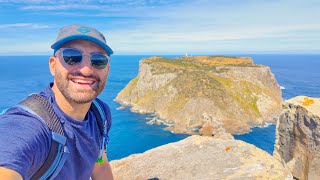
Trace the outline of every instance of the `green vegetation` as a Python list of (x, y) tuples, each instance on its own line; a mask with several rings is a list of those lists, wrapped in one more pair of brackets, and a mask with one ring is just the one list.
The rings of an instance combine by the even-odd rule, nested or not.
[(209, 76), (207, 72), (203, 71), (189, 71), (185, 73), (182, 73), (170, 83), (177, 88), (178, 92), (189, 98), (194, 97), (203, 97), (210, 98), (215, 95), (215, 93), (221, 86), (220, 82)]
[(244, 57), (237, 57), (217, 56), (197, 56), (193, 57), (189, 57), (173, 58), (171, 59), (163, 57), (153, 57), (145, 59), (142, 61), (145, 63), (152, 65), (153, 67), (152, 73), (156, 74), (169, 73), (175, 72), (180, 70), (181, 72), (196, 70), (203, 70), (208, 71), (213, 69), (213, 70), (218, 66), (244, 66), (246, 67), (251, 66), (255, 66), (255, 65), (250, 58)]
[(227, 76), (228, 69), (218, 68), (218, 66), (236, 66), (251, 67), (258, 66), (254, 64), (250, 58), (216, 56), (214, 57), (186, 57), (171, 59), (160, 57), (155, 57), (144, 59), (143, 63), (151, 65), (153, 75), (168, 73), (174, 73), (178, 76), (166, 85), (154, 91), (145, 91), (143, 96), (137, 94), (137, 87), (138, 77), (134, 78), (120, 94), (132, 97), (131, 102), (140, 106), (154, 108), (156, 102), (168, 92), (168, 87), (170, 86), (175, 88), (178, 93), (167, 102), (166, 106), (170, 107), (168, 113), (179, 112), (191, 98), (203, 98), (213, 101), (217, 107), (223, 112), (223, 111), (231, 117), (239, 114), (232, 108), (239, 107), (250, 117), (257, 117), (261, 116), (257, 104), (259, 94), (264, 94), (273, 96), (268, 88), (265, 89), (253, 83), (235, 78)]
[(240, 89), (239, 93), (233, 93), (231, 94), (233, 98), (237, 101), (240, 106), (243, 109), (248, 113), (253, 112), (255, 116), (260, 116), (260, 114), (259, 110), (257, 106), (257, 101), (258, 99), (256, 95), (253, 94), (259, 94), (263, 93), (264, 90), (263, 90), (259, 87), (256, 85), (246, 81), (240, 81)]
[(182, 110), (186, 103), (188, 102), (189, 98), (186, 97), (182, 95), (179, 94), (177, 95), (170, 101), (170, 105), (167, 107), (170, 107), (170, 109), (169, 113), (173, 114)]
[(145, 95), (140, 97), (135, 97), (135, 101), (134, 103), (141, 106), (146, 107), (148, 107), (153, 106), (155, 97), (158, 97), (156, 96), (160, 93), (157, 91), (148, 91), (143, 93), (145, 93)]
[(132, 94), (137, 87), (138, 77), (136, 77), (130, 81), (127, 85), (118, 95), (120, 97), (128, 96), (132, 96)]

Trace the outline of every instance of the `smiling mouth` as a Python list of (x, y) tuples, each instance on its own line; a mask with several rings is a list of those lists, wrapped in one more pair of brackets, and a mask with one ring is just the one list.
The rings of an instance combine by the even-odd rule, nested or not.
[(83, 79), (71, 78), (70, 80), (74, 83), (82, 85), (92, 85), (97, 81), (88, 79)]

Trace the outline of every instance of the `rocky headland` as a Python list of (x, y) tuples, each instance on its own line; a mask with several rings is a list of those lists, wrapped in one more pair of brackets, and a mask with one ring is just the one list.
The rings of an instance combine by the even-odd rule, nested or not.
[(192, 180), (205, 179), (215, 180), (226, 179), (276, 179), (278, 180), (293, 179), (291, 173), (275, 158), (266, 152), (250, 144), (238, 140), (234, 140), (232, 137), (224, 139), (204, 136), (193, 135), (183, 140), (158, 147), (147, 151), (141, 154), (135, 154), (120, 160), (115, 160), (110, 162), (114, 176), (116, 180), (125, 180), (129, 179), (133, 180), (152, 179), (166, 180), (171, 179), (188, 179)]
[(140, 61), (138, 76), (130, 81), (126, 87), (118, 94), (115, 100), (125, 106), (130, 106), (132, 111), (140, 113), (152, 113), (169, 126), (168, 129), (176, 133), (182, 133), (197, 134), (200, 130), (207, 129), (225, 129), (227, 133), (238, 134), (248, 132), (252, 126), (263, 126), (266, 122), (275, 123), (281, 111), (282, 102), (281, 91), (279, 86), (269, 68), (265, 66), (255, 64), (251, 58), (244, 57), (206, 56), (197, 56), (195, 57), (185, 57), (170, 59), (162, 57), (151, 57)]
[(303, 96), (298, 96), (284, 102), (282, 112), (278, 119), (276, 129), (276, 141), (273, 156), (260, 149), (255, 146), (239, 140), (234, 140), (233, 136), (227, 132), (217, 124), (213, 125), (206, 124), (200, 131), (203, 136), (194, 135), (178, 142), (172, 143), (155, 148), (140, 154), (135, 154), (119, 160), (111, 161), (111, 165), (116, 179), (180, 179), (273, 179), (286, 180), (290, 179), (309, 180), (318, 180), (320, 176), (320, 113), (319, 109), (320, 105), (320, 98), (316, 98)]
[[(130, 106), (132, 111), (140, 113), (154, 113), (159, 119), (153, 118), (152, 123), (164, 122), (169, 125), (169, 129), (177, 133), (196, 133), (203, 136), (194, 135), (178, 142), (172, 143), (155, 148), (140, 154), (135, 154), (120, 160), (110, 161), (116, 179), (285, 179), (318, 180), (320, 176), (320, 98), (301, 96), (282, 102), (281, 93), (279, 86), (269, 68), (265, 66), (254, 64), (251, 58), (235, 57), (185, 57), (174, 59), (168, 59), (161, 57), (154, 57), (141, 60), (138, 76), (131, 81), (118, 95), (116, 100), (124, 106)], [(272, 156), (255, 146), (233, 138), (230, 133), (236, 134), (246, 132), (253, 126), (262, 125), (267, 122), (274, 123), (277, 119), (275, 150)]]
[(283, 106), (283, 111), (277, 123), (276, 137), (276, 141), (274, 153), (275, 157), (283, 162), (292, 173), (296, 179), (305, 180), (316, 180), (320, 179), (320, 104), (320, 98), (315, 98), (303, 96), (298, 96), (286, 101)]
[(158, 180), (167, 179), (272, 179), (287, 180), (291, 179), (308, 180), (318, 180), (320, 176), (320, 113), (319, 109), (320, 105), (320, 98), (316, 98), (303, 96), (298, 96), (284, 102), (282, 112), (278, 119), (276, 129), (276, 141), (273, 156), (260, 149), (255, 146), (239, 140), (234, 140), (233, 136), (225, 131), (219, 124), (205, 124), (200, 132), (203, 136), (194, 135), (178, 142), (172, 143), (155, 148), (140, 154), (135, 154), (119, 160), (111, 161), (111, 165), (114, 173), (115, 179), (160, 179)]

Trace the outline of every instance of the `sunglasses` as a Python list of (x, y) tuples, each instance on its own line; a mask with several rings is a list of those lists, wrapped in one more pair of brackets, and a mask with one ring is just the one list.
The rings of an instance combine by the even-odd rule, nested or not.
[[(60, 48), (59, 51), (61, 51), (61, 54), (65, 62), (66, 63), (71, 66), (76, 65), (81, 63), (83, 59), (83, 53), (81, 50), (73, 48)], [(90, 56), (91, 64), (94, 68), (99, 69), (104, 69), (108, 64), (110, 60), (110, 57), (104, 54), (100, 53), (91, 53)]]

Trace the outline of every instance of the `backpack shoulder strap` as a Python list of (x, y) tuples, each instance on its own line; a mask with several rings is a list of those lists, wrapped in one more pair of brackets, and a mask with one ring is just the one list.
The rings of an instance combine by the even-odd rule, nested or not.
[(50, 104), (46, 98), (38, 94), (32, 94), (22, 101), (16, 106), (18, 106), (32, 114), (35, 115), (45, 123), (51, 131), (52, 139), (50, 150), (47, 158), (44, 163), (35, 173), (30, 175), (29, 178), (33, 180), (38, 179), (42, 180), (47, 179), (54, 179), (61, 169), (66, 160), (70, 153), (66, 145), (66, 138), (64, 134), (63, 128), (56, 114), (53, 109), (52, 105)]
[(98, 126), (102, 137), (102, 142), (100, 148), (100, 152), (99, 157), (97, 161), (99, 163), (103, 163), (103, 153), (107, 152), (106, 151), (106, 145), (108, 140), (107, 137), (107, 133), (108, 121), (106, 117), (106, 115), (104, 109), (100, 103), (98, 99), (96, 99), (92, 102), (91, 106), (91, 110), (92, 109), (97, 121)]
[(96, 99), (92, 102), (91, 106), (91, 110), (92, 109), (95, 116), (97, 120), (97, 122), (101, 135), (104, 135), (106, 126), (105, 122), (106, 120), (105, 112), (104, 111), (97, 99)]

